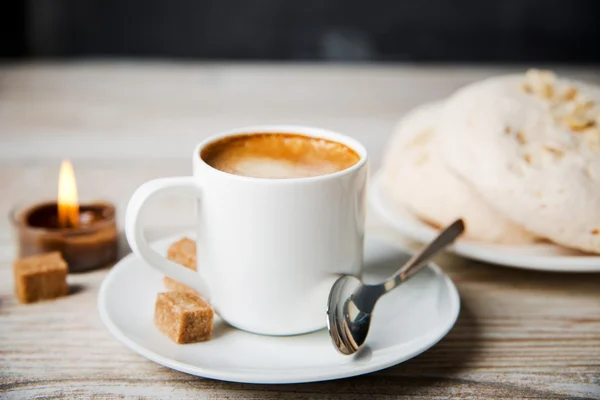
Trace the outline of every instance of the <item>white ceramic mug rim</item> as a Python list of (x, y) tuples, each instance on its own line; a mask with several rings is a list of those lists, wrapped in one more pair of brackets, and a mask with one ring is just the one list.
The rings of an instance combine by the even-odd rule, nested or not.
[[(324, 129), (312, 127), (296, 125), (257, 125), (239, 128), (226, 131), (211, 136), (200, 142), (194, 149), (194, 161), (199, 164), (202, 168), (215, 174), (220, 175), (224, 178), (261, 183), (277, 184), (304, 183), (335, 179), (350, 174), (363, 167), (367, 162), (368, 157), (367, 152), (363, 145), (357, 140), (345, 135), (332, 131)], [(333, 173), (309, 177), (279, 179), (251, 177), (233, 174), (221, 171), (211, 166), (204, 161), (201, 156), (201, 151), (208, 145), (223, 138), (231, 136), (259, 134), (260, 133), (284, 133), (316, 138), (321, 138), (337, 142), (349, 147), (359, 155), (360, 159), (357, 163), (346, 169)]]

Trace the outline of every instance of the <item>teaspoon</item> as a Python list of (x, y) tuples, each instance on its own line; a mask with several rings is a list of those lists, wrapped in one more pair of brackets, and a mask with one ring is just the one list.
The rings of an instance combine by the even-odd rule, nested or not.
[(431, 257), (451, 244), (464, 230), (464, 222), (460, 219), (447, 227), (430, 243), (417, 253), (390, 278), (385, 282), (374, 285), (366, 285), (356, 277), (347, 275), (340, 278), (333, 285), (329, 295), (328, 306), (328, 329), (334, 345), (339, 352), (345, 355), (355, 354), (365, 342), (370, 326), (372, 313), (375, 305), (379, 298), (410, 278), (422, 268)]

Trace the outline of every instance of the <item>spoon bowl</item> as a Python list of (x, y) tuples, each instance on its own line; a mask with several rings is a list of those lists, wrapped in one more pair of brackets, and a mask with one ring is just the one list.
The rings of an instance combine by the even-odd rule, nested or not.
[[(349, 275), (343, 276), (336, 280), (330, 292), (328, 303), (328, 330), (336, 348), (343, 354), (350, 355), (357, 351), (360, 346), (356, 341), (362, 341), (360, 337), (354, 338), (353, 334), (349, 331), (351, 325), (346, 320), (344, 311), (348, 305), (339, 299), (349, 299), (354, 291), (363, 284), (358, 278)], [(368, 332), (368, 326), (362, 339), (364, 341)]]

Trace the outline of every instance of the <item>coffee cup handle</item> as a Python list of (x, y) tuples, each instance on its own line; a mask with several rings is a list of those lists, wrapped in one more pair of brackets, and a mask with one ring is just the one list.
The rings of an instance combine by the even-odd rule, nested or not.
[(176, 177), (155, 179), (142, 184), (133, 194), (127, 206), (125, 226), (127, 239), (132, 251), (148, 264), (169, 277), (193, 288), (206, 299), (210, 301), (210, 291), (204, 280), (196, 272), (167, 259), (151, 248), (144, 235), (144, 226), (140, 217), (143, 213), (150, 199), (169, 194), (183, 195), (196, 198), (201, 198), (201, 189), (196, 181), (191, 177)]

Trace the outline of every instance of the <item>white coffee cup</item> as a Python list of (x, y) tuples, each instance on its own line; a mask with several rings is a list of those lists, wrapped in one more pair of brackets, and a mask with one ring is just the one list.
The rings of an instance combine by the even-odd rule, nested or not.
[[(260, 334), (289, 335), (309, 332), (326, 327), (326, 308), (328, 293), (334, 281), (342, 274), (359, 275), (362, 267), (367, 173), (367, 152), (359, 142), (344, 135), (321, 129), (297, 126), (255, 126), (228, 131), (205, 140), (196, 147), (193, 154), (193, 176), (155, 179), (140, 186), (133, 195), (128, 205), (126, 219), (126, 234), (133, 252), (149, 264), (171, 278), (194, 288), (209, 300), (222, 319), (237, 328)], [(202, 148), (225, 137), (260, 132), (290, 133), (331, 140), (348, 146), (360, 156), (360, 161), (347, 169), (330, 174), (304, 178), (278, 179), (253, 178), (223, 172), (208, 165), (200, 156)], [(151, 248), (144, 237), (140, 215), (150, 197), (164, 194), (179, 194), (197, 197), (197, 272), (192, 271), (166, 259)]]

